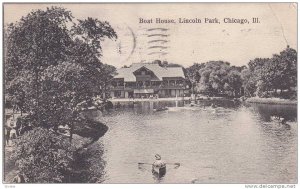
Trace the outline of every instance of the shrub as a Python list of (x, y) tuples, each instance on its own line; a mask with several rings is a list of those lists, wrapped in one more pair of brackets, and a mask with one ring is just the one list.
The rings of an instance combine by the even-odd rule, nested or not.
[(20, 172), (20, 174), (24, 175), (28, 182), (33, 183), (53, 183), (68, 182), (69, 177), (70, 169), (72, 165), (74, 153), (75, 148), (71, 145), (68, 139), (62, 136), (49, 131), (49, 130), (41, 128), (34, 128), (34, 129), (26, 133), (20, 137), (15, 141), (15, 147), (10, 158), (15, 162)]
[(75, 183), (97, 183), (102, 182), (104, 178), (103, 176), (105, 172), (104, 169), (106, 163), (103, 159), (103, 147), (101, 143), (96, 142), (85, 148), (79, 150), (76, 154), (74, 161), (75, 161), (74, 165), (81, 165), (79, 166), (74, 166), (73, 172), (72, 175), (70, 182)]

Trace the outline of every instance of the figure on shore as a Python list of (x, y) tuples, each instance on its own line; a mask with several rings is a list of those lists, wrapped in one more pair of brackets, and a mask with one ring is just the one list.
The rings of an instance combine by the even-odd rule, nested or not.
[(9, 146), (10, 135), (11, 129), (10, 127), (6, 125), (5, 128), (5, 135), (6, 145)]
[(25, 180), (23, 175), (19, 173), (21, 172), (17, 171), (16, 175), (12, 180), (13, 183), (25, 183)]
[(11, 141), (12, 139), (16, 139), (17, 135), (17, 131), (16, 120), (13, 116), (10, 120), (9, 125), (10, 129), (11, 127), (10, 136)]
[(9, 147), (10, 143), (11, 140), (16, 138), (17, 137), (17, 133), (16, 129), (15, 120), (13, 117), (9, 117), (11, 118), (8, 118), (5, 126), (5, 135), (6, 145), (8, 145)]

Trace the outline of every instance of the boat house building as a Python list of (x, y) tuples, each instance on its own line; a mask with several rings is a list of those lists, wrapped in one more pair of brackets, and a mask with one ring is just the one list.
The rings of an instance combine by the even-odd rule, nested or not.
[(157, 97), (161, 98), (168, 97), (183, 97), (185, 93), (188, 89), (186, 78), (182, 67), (165, 67), (161, 66), (157, 63), (135, 63), (128, 67), (124, 67), (117, 70), (117, 75), (115, 75), (111, 83), (110, 94), (112, 98), (142, 98)]

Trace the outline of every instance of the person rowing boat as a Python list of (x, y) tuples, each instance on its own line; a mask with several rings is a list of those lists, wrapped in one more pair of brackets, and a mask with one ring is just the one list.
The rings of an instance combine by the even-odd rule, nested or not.
[(167, 164), (171, 165), (175, 165), (174, 169), (180, 168), (178, 167), (182, 164), (178, 163), (167, 163), (160, 158), (162, 157), (158, 154), (156, 154), (155, 157), (155, 162), (151, 163), (146, 163), (140, 162), (138, 163), (139, 167), (139, 170), (141, 165), (151, 165), (152, 167), (152, 173), (155, 177), (156, 178), (160, 179), (161, 178), (165, 176), (166, 172), (166, 166)]
[(162, 160), (160, 155), (158, 154), (155, 155), (156, 160), (152, 165), (152, 172), (153, 174), (158, 176), (159, 177), (163, 177), (166, 173), (166, 163)]

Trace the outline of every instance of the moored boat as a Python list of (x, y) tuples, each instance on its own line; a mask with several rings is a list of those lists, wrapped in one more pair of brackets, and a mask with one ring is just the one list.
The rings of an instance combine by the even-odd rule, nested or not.
[(273, 120), (280, 120), (280, 121), (284, 119), (285, 118), (283, 118), (279, 116), (270, 116), (270, 119)]
[(157, 112), (160, 111), (164, 111), (168, 110), (168, 107), (164, 107), (155, 109), (153, 110)]
[(286, 123), (286, 119), (282, 117), (278, 116), (271, 116), (270, 119), (271, 121), (281, 123)]

